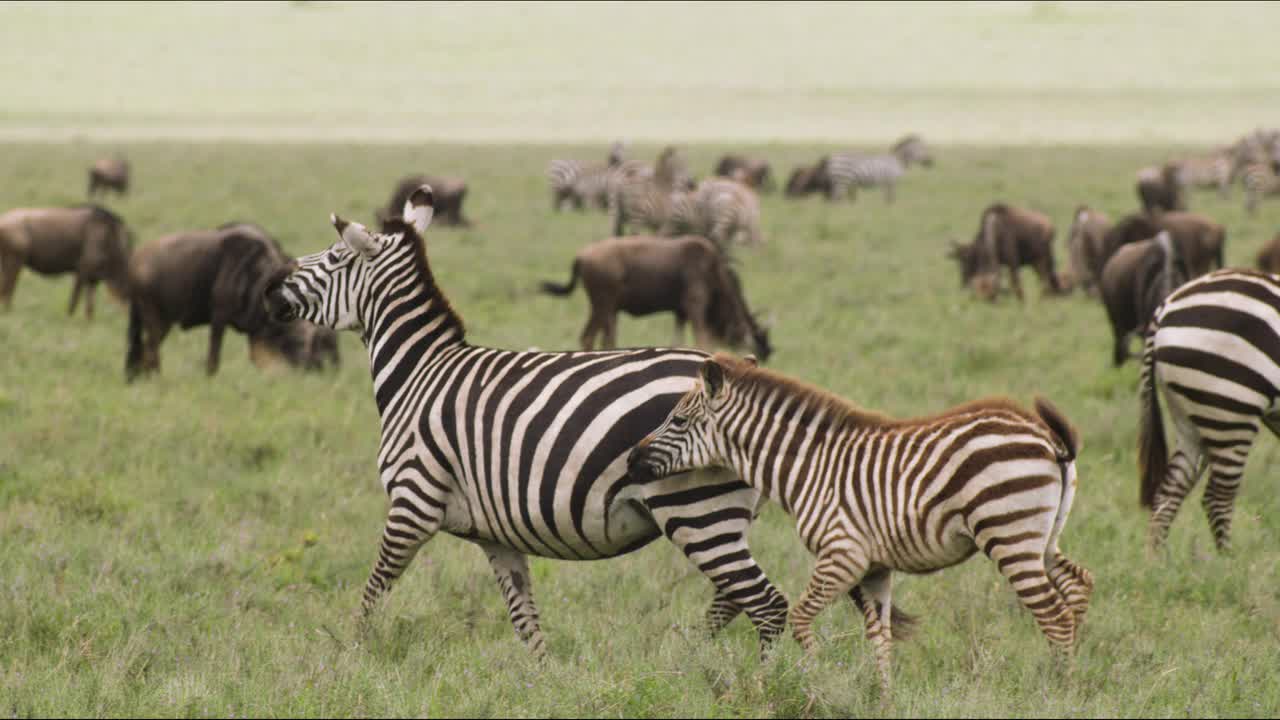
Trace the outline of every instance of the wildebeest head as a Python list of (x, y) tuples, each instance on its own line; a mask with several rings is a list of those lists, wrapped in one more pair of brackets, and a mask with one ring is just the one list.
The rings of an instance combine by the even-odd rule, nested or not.
[(331, 215), (330, 221), (341, 238), (326, 250), (299, 258), (295, 264), (277, 275), (266, 289), (262, 300), (270, 315), (281, 323), (302, 318), (327, 328), (366, 331), (365, 309), (370, 303), (371, 284), (365, 281), (383, 267), (425, 263), (421, 236), (430, 224), (434, 211), (434, 197), (430, 186), (424, 184), (411, 194), (405, 204), (402, 223), (388, 227), (388, 232), (372, 233), (362, 225)]
[(823, 157), (815, 166), (802, 166), (795, 169), (789, 177), (785, 190), (785, 194), (790, 197), (797, 197), (816, 192), (826, 192), (830, 185), (826, 169), (827, 158)]
[(747, 306), (738, 274), (726, 264), (723, 270), (723, 278), (720, 288), (714, 293), (708, 306), (707, 318), (711, 332), (723, 343), (733, 348), (749, 348), (763, 362), (767, 361), (773, 350), (769, 337), (769, 328), (761, 324)]

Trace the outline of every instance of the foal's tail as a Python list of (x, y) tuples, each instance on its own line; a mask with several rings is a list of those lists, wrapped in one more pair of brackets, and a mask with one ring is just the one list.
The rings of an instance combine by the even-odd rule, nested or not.
[(1057, 544), (1073, 503), (1077, 482), (1076, 458), (1080, 447), (1079, 437), (1076, 430), (1059, 410), (1045, 398), (1037, 397), (1034, 404), (1037, 414), (1058, 441), (1059, 445), (1055, 450), (1061, 474), (1062, 486), (1060, 501), (1047, 547), (1052, 552), (1056, 552)]
[(558, 296), (567, 296), (573, 291), (577, 284), (580, 270), (579, 265), (579, 261), (575, 260), (571, 267), (571, 277), (569, 283), (565, 285), (559, 285), (549, 281), (545, 281), (541, 283), (541, 291)]

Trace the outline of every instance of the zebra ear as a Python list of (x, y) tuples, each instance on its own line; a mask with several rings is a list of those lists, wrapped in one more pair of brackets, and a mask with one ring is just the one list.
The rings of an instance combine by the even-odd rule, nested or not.
[(344, 242), (354, 251), (358, 254), (365, 257), (371, 257), (377, 253), (379, 246), (377, 242), (367, 231), (363, 226), (357, 223), (351, 223), (339, 217), (335, 214), (331, 214), (331, 222)]
[(753, 354), (748, 354), (743, 357), (744, 361), (753, 367), (759, 367), (759, 361), (757, 357)]
[(429, 185), (424, 184), (415, 189), (406, 200), (402, 213), (403, 222), (414, 227), (420, 236), (425, 232), (433, 217), (434, 209), (434, 197), (432, 189)]
[(714, 399), (720, 392), (724, 384), (724, 373), (723, 369), (713, 358), (709, 358), (704, 363), (700, 372), (703, 384), (705, 394), (708, 399)]

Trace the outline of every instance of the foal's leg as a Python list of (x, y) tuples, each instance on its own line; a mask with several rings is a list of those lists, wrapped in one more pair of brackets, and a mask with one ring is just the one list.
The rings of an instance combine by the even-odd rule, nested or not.
[(817, 647), (811, 626), (815, 617), (830, 604), (833, 599), (848, 592), (863, 579), (867, 568), (867, 562), (848, 550), (833, 550), (825, 548), (820, 550), (817, 564), (806, 589), (790, 610), (789, 620), (794, 637), (806, 652), (813, 652)]
[(891, 686), (891, 653), (892, 649), (891, 606), (891, 571), (881, 570), (864, 577), (861, 583), (850, 591), (850, 596), (864, 615), (866, 633), (875, 650), (877, 665), (880, 676), (881, 698), (883, 702), (887, 702), (890, 696)]

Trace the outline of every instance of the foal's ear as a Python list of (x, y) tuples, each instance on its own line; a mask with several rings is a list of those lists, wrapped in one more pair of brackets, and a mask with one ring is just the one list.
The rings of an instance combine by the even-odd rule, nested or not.
[(434, 211), (434, 197), (432, 189), (429, 185), (424, 184), (415, 189), (406, 200), (402, 213), (402, 218), (406, 224), (413, 226), (416, 232), (421, 236), (425, 232), (432, 219)]
[(705, 394), (708, 399), (714, 399), (719, 394), (723, 387), (725, 380), (723, 368), (712, 358), (708, 358), (704, 363), (700, 372)]
[(365, 257), (371, 257), (376, 254), (379, 247), (377, 242), (361, 224), (348, 222), (335, 214), (331, 214), (331, 222), (344, 242), (354, 251), (358, 254)]
[(759, 367), (759, 361), (757, 357), (753, 354), (748, 354), (743, 357), (743, 359), (745, 362), (753, 367)]

